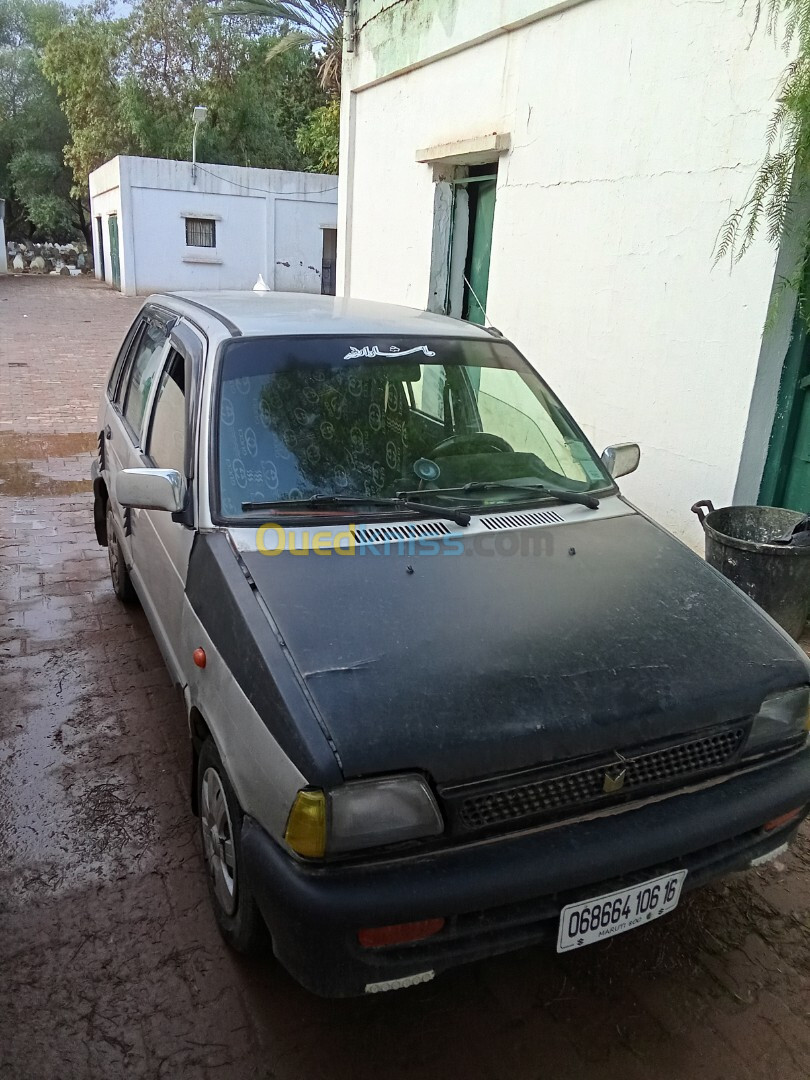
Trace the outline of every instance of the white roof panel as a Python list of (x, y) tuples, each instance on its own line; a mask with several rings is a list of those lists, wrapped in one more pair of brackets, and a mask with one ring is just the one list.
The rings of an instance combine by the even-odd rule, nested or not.
[(355, 299), (299, 293), (232, 291), (161, 294), (160, 299), (169, 300), (179, 311), (189, 301), (188, 315), (199, 318), (199, 307), (203, 306), (215, 317), (221, 317), (233, 324), (246, 336), (324, 334), (347, 335), (421, 335), (490, 338), (490, 334), (480, 326), (413, 308)]

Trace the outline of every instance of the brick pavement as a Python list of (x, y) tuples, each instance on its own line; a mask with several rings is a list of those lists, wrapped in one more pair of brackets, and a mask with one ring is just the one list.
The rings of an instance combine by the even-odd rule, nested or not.
[(128, 325), (142, 304), (142, 299), (125, 297), (91, 278), (72, 278), (0, 275), (0, 432), (35, 433), (89, 432), (93, 430), (101, 391), (112, 358)]
[[(231, 954), (218, 937), (205, 893), (195, 823), (189, 813), (185, 719), (141, 610), (119, 606), (107, 581), (105, 554), (94, 541), (86, 470), (94, 433), (83, 417), (95, 415), (88, 384), (98, 385), (133, 308), (106, 290), (49, 280), (6, 284), (0, 279), (0, 366), (25, 359), (36, 408), (15, 404), (11, 432), (0, 436), (0, 1069), (11, 1080), (142, 1077), (302, 1080), (364, 1080), (447, 1077), (469, 1080), (719, 1080), (807, 1080), (810, 1064), (810, 835), (783, 861), (686, 898), (676, 913), (636, 932), (562, 958), (540, 948), (470, 966), (414, 990), (357, 1001), (323, 1002), (302, 991), (267, 957), (246, 961)], [(29, 305), (39, 341), (60, 333), (80, 354), (70, 410), (48, 414), (48, 355), (18, 331), (10, 348), (8, 304)], [(109, 340), (84, 346), (86, 311), (100, 313)], [(30, 420), (49, 415), (49, 431)]]

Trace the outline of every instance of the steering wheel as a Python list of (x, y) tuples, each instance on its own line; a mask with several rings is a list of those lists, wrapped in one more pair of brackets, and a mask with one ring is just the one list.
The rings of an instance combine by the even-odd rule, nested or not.
[(467, 452), (514, 452), (512, 446), (504, 439), (497, 435), (485, 432), (475, 432), (471, 433), (454, 435), (437, 444), (430, 452), (429, 456), (434, 457), (446, 454), (459, 454)]

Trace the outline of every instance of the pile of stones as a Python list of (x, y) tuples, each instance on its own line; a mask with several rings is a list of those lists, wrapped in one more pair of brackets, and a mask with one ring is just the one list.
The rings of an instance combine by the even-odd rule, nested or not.
[(83, 242), (72, 243), (63, 245), (49, 243), (37, 244), (28, 242), (24, 243), (16, 243), (8, 242), (7, 247), (7, 261), (9, 270), (15, 273), (48, 274), (55, 276), (79, 276), (83, 273), (90, 273), (93, 269), (93, 260), (92, 253)]

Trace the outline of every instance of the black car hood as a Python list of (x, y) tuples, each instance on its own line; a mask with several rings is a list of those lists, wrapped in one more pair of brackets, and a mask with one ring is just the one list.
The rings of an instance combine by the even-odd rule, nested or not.
[(671, 536), (639, 514), (545, 527), (543, 554), (510, 554), (509, 532), (500, 533), (499, 554), (467, 535), (463, 554), (307, 555), (242, 553), (332, 738), (346, 777), (412, 769), (426, 769), (437, 782), (457, 781), (614, 749), (618, 750), (754, 713), (767, 693), (808, 682), (808, 666), (796, 648), (732, 585)]

